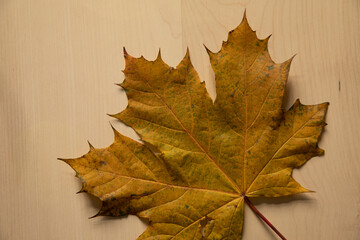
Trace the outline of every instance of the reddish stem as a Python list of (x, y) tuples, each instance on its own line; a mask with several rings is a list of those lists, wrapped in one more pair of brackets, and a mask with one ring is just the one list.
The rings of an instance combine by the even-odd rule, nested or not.
[(259, 217), (272, 229), (282, 240), (286, 240), (286, 238), (271, 224), (257, 209), (252, 203), (249, 199), (248, 197), (244, 196), (244, 199), (245, 201), (248, 205), (258, 217)]

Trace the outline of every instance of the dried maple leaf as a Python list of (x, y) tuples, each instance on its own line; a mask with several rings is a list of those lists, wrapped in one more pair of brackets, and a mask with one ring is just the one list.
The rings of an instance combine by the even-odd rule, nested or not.
[(275, 197), (291, 195), (308, 191), (291, 177), (294, 168), (299, 167), (312, 157), (321, 155), (323, 151), (316, 145), (325, 123), (324, 118), (329, 103), (314, 105), (303, 105), (298, 101), (286, 112), (282, 111), (283, 98), (291, 60), (278, 64), (272, 62), (267, 49), (268, 39), (259, 40), (249, 26), (245, 16), (243, 22), (229, 34), (228, 41), (223, 43), (222, 49), (217, 53), (209, 52), (211, 63), (216, 75), (217, 98), (213, 103), (190, 61), (188, 52), (176, 69), (171, 68), (162, 61), (160, 56), (154, 61), (148, 61), (143, 58), (134, 58), (126, 53), (125, 81), (120, 85), (126, 90), (129, 101), (128, 107), (120, 113), (113, 116), (137, 131), (145, 145), (121, 135), (115, 130), (115, 142), (106, 149), (96, 149), (90, 146), (90, 151), (80, 158), (63, 160), (76, 171), (83, 184), (82, 190), (99, 198), (103, 202), (99, 215), (120, 216), (130, 214), (134, 214), (149, 221), (149, 228), (137, 239), (241, 239), (244, 214), (244, 202), (250, 203), (249, 197)]

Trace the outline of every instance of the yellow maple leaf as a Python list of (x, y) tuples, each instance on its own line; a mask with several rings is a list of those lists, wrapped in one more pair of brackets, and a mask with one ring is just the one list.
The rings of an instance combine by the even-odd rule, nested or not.
[(86, 155), (75, 159), (62, 159), (74, 169), (84, 185), (82, 190), (99, 198), (103, 202), (99, 215), (119, 216), (134, 214), (149, 221), (148, 229), (137, 239), (241, 239), (244, 214), (244, 202), (251, 203), (249, 198), (258, 197), (275, 197), (291, 195), (308, 191), (291, 177), (293, 169), (301, 166), (312, 157), (321, 155), (323, 151), (317, 145), (319, 137), (325, 124), (324, 119), (328, 103), (313, 105), (303, 105), (298, 101), (285, 113), (282, 108), (284, 95), (291, 59), (280, 64), (272, 62), (267, 49), (268, 39), (259, 40), (244, 16), (242, 23), (230, 33), (228, 39), (217, 54), (208, 50), (216, 78), (217, 99), (213, 103), (190, 61), (188, 52), (179, 65), (174, 69), (165, 64), (159, 55), (155, 61), (132, 57), (125, 52), (126, 66), (124, 71), (125, 79), (121, 86), (126, 90), (129, 101), (128, 107), (120, 113), (113, 116), (134, 129), (138, 133), (145, 144), (139, 143), (120, 134), (114, 128), (115, 142), (106, 149), (96, 149), (92, 147)]

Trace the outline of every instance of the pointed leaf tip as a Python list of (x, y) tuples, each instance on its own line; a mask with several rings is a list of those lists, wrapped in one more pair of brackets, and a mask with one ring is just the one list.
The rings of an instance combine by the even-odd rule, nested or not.
[(77, 192), (75, 193), (78, 194), (86, 192), (84, 188), (82, 188)]
[(188, 48), (187, 46), (186, 51), (184, 58), (186, 59), (190, 59), (189, 46)]
[(161, 56), (161, 50), (159, 47), (158, 53), (156, 59), (157, 60), (161, 60), (162, 59)]
[(204, 47), (209, 56), (211, 57), (214, 55), (214, 51), (213, 53), (204, 43), (203, 45)]
[(252, 30), (250, 26), (247, 18), (246, 9), (244, 11), (243, 18), (241, 22), (240, 26), (243, 26), (244, 27)]
[(289, 60), (289, 64), (291, 64), (293, 60), (297, 55), (297, 53), (296, 53), (290, 58), (289, 58), (288, 62)]
[(90, 140), (87, 141), (90, 149), (91, 150), (95, 149), (91, 143), (88, 141)]
[(110, 116), (111, 117), (116, 118), (116, 115), (118, 114), (111, 114), (107, 113), (106, 115)]
[(125, 59), (128, 55), (129, 57), (129, 55), (126, 50), (125, 46), (123, 46), (123, 52)]
[(312, 190), (302, 187), (301, 188), (302, 192), (307, 193), (314, 193), (317, 191)]
[(99, 216), (101, 211), (99, 211), (99, 212), (92, 216), (87, 219), (92, 219)]
[(110, 121), (109, 123), (113, 131), (115, 141), (119, 138), (121, 134), (118, 132), (112, 124)]

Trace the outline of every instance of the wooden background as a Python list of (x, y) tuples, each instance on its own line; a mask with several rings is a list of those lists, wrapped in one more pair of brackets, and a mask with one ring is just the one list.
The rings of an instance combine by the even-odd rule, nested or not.
[[(145, 224), (133, 216), (121, 219), (103, 218), (87, 219), (98, 211), (99, 202), (85, 194), (74, 194), (81, 187), (71, 168), (55, 158), (60, 157), (77, 157), (88, 151), (87, 139), (96, 147), (107, 147), (113, 140), (109, 121), (124, 134), (136, 138), (134, 132), (108, 117), (105, 113), (117, 113), (126, 107), (127, 101), (125, 94), (113, 84), (122, 82), (124, 63), (122, 49), (124, 45), (132, 56), (144, 55), (148, 60), (154, 60), (160, 47), (165, 61), (172, 66), (177, 65), (189, 46), (192, 61), (207, 86), (211, 96), (215, 98), (214, 77), (203, 43), (215, 52), (227, 37), (227, 33), (240, 23), (245, 6), (250, 24), (261, 38), (273, 34), (270, 41), (270, 52), (275, 62), (283, 61), (297, 53), (291, 69), (288, 89), (287, 106), (291, 105), (297, 97), (307, 104), (329, 101), (328, 124), (320, 145), (326, 152), (325, 156), (313, 159), (301, 169), (294, 172), (295, 178), (306, 187), (317, 192), (272, 201), (262, 200), (256, 201), (257, 206), (288, 239), (309, 240), (353, 240), (360, 239), (360, 76), (360, 0), (250, 0), (244, 1), (228, 0), (6, 0), (0, 0), (0, 195), (0, 239), (8, 240), (89, 239), (101, 239), (134, 240), (146, 228)], [(275, 235), (246, 207), (244, 239), (278, 239)]]

